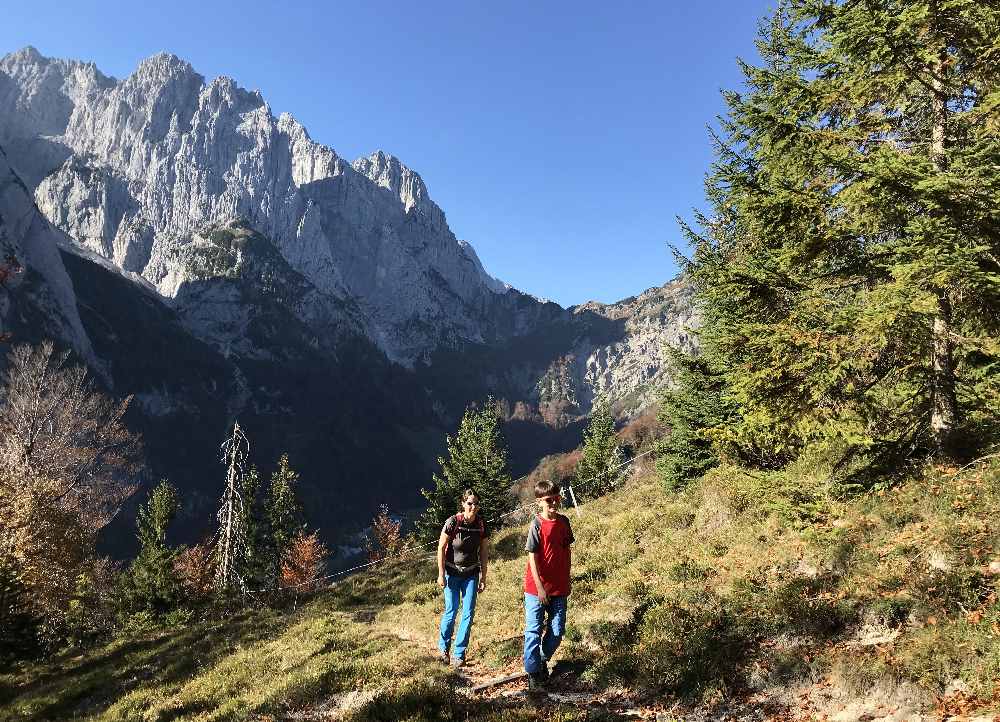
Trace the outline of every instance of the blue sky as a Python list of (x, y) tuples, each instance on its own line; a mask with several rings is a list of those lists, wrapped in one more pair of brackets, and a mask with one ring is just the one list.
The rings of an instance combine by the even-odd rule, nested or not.
[(288, 111), (307, 127), (311, 136), (350, 160), (382, 148), (421, 174), (457, 236), (473, 244), (489, 272), (523, 290), (568, 305), (594, 299), (610, 303), (671, 279), (677, 271), (667, 244), (681, 241), (675, 217), (704, 206), (703, 177), (712, 157), (706, 128), (723, 109), (719, 90), (741, 86), (736, 58), (757, 59), (754, 43), (757, 22), (774, 3), (761, 0), (721, 0), (705, 3), (636, 0), (631, 2), (436, 2), (189, 2), (36, 2), (6, 6), (0, 30), (0, 55), (34, 44), (44, 55), (94, 61), (104, 73), (122, 78), (143, 58), (165, 49), (186, 59), (207, 78), (228, 74), (245, 87), (260, 89), (275, 114)]

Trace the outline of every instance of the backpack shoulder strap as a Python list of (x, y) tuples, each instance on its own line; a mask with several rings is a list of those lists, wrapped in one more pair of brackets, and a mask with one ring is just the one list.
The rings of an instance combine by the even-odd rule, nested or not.
[(450, 524), (451, 531), (448, 534), (449, 541), (453, 539), (457, 533), (458, 529), (458, 516), (457, 514), (450, 517), (449, 518), (446, 524), (446, 528)]
[[(457, 533), (460, 521), (459, 518), (459, 513), (449, 518), (448, 522), (453, 522), (451, 526), (452, 531), (448, 535), (450, 540), (454, 538)], [(477, 514), (478, 525), (481, 536), (485, 536), (485, 527), (482, 514)]]

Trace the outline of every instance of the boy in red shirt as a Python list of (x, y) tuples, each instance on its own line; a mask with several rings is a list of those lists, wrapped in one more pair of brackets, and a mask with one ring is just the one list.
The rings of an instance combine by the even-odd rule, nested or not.
[(529, 676), (529, 687), (542, 686), (548, 679), (548, 662), (558, 647), (564, 634), (568, 595), (570, 591), (571, 545), (574, 539), (569, 519), (558, 513), (560, 502), (560, 487), (547, 479), (536, 483), (535, 495), (540, 511), (529, 527), (525, 549), (528, 553), (528, 562), (525, 574), (525, 621), (524, 666)]

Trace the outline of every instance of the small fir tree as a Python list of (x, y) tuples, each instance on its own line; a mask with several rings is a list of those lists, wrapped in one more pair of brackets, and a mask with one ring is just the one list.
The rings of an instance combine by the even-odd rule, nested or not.
[(209, 543), (201, 543), (180, 550), (175, 561), (175, 573), (186, 598), (196, 601), (204, 600), (211, 595), (215, 573), (213, 552)]
[(154, 488), (146, 504), (140, 508), (137, 518), (137, 535), (140, 546), (140, 552), (129, 569), (126, 594), (132, 610), (145, 610), (161, 613), (167, 611), (175, 606), (179, 598), (180, 587), (174, 568), (178, 550), (167, 543), (167, 530), (180, 507), (177, 489), (165, 479)]
[(280, 458), (276, 470), (272, 473), (266, 510), (269, 537), (266, 553), (267, 562), (270, 568), (270, 578), (276, 582), (280, 574), (282, 561), (295, 540), (305, 529), (303, 510), (296, 494), (299, 474), (291, 468), (288, 455), (284, 453)]
[(582, 453), (575, 472), (576, 482), (580, 489), (573, 491), (579, 496), (581, 492), (592, 497), (600, 496), (610, 491), (618, 482), (625, 472), (623, 465), (625, 457), (615, 432), (615, 424), (608, 402), (599, 402), (594, 407), (588, 427), (585, 432)]
[(320, 539), (317, 532), (307, 533), (300, 529), (292, 538), (282, 558), (280, 580), (281, 587), (299, 593), (315, 590), (319, 579), (323, 573), (328, 552), (325, 546)]
[(262, 508), (261, 489), (262, 485), (260, 475), (256, 467), (251, 465), (240, 481), (240, 494), (245, 506), (245, 512), (241, 521), (242, 527), (242, 536), (246, 541), (246, 554), (242, 562), (241, 574), (247, 585), (254, 588), (266, 587), (272, 577), (269, 544), (267, 537), (265, 513)]
[(447, 456), (437, 458), (442, 473), (433, 475), (433, 490), (420, 490), (430, 504), (417, 524), (418, 534), (425, 539), (437, 538), (446, 520), (458, 511), (460, 498), (465, 489), (471, 489), (476, 493), (480, 503), (480, 512), (486, 520), (496, 520), (512, 508), (513, 496), (511, 492), (512, 480), (508, 467), (506, 446), (502, 431), (502, 413), (498, 404), (490, 399), (481, 407), (467, 407), (456, 436), (447, 436)]
[(671, 490), (678, 490), (719, 463), (719, 444), (713, 441), (710, 430), (726, 423), (735, 411), (724, 393), (724, 378), (712, 365), (711, 359), (705, 355), (692, 357), (677, 349), (668, 347), (667, 352), (671, 373), (675, 386), (661, 391), (658, 419), (670, 432), (658, 442), (657, 467), (665, 486)]

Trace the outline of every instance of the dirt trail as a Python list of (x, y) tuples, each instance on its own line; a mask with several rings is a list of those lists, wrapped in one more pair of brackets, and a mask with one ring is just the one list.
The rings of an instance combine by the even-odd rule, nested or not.
[[(545, 707), (568, 706), (588, 711), (588, 718), (607, 720), (652, 720), (658, 722), (898, 722), (1000, 722), (1000, 714), (967, 714), (961, 693), (949, 694), (939, 700), (936, 709), (930, 711), (905, 689), (895, 688), (862, 696), (848, 693), (827, 679), (788, 688), (768, 690), (740, 698), (688, 705), (672, 700), (644, 698), (634, 690), (623, 688), (597, 689), (581, 677), (586, 666), (567, 660), (557, 660), (552, 667), (550, 681), (543, 690), (529, 690), (519, 659), (502, 668), (490, 666), (472, 657), (464, 666), (451, 668), (453, 688), (457, 695), (501, 707), (531, 705), (543, 716)], [(304, 720), (336, 720), (362, 707), (376, 696), (377, 690), (360, 690), (334, 696), (315, 706), (285, 715), (285, 719)], [(426, 652), (429, 657), (436, 654), (432, 641), (411, 629), (396, 628), (390, 632), (401, 642)]]

